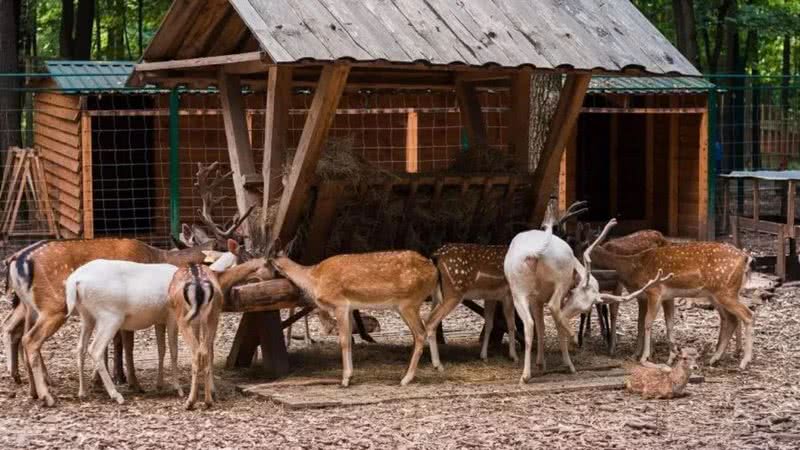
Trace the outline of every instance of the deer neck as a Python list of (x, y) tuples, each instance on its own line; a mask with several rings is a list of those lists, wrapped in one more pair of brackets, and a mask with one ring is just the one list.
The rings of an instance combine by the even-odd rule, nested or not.
[(265, 260), (261, 258), (257, 258), (237, 265), (219, 274), (219, 281), (222, 291), (227, 293), (232, 286), (244, 280), (265, 265)]
[(159, 259), (165, 263), (174, 265), (180, 267), (188, 265), (193, 263), (198, 264), (202, 263), (205, 259), (205, 255), (202, 251), (213, 250), (213, 242), (207, 243), (180, 250), (157, 250)]
[(674, 385), (680, 385), (684, 384), (688, 381), (690, 374), (688, 368), (682, 361), (679, 361), (672, 369), (669, 375), (671, 380)]
[(316, 299), (315, 290), (315, 280), (312, 274), (312, 270), (314, 266), (304, 266), (288, 259), (284, 268), (283, 267), (284, 276), (313, 299)]
[(596, 246), (591, 254), (592, 262), (600, 266), (616, 270), (620, 277), (624, 279), (633, 274), (639, 269), (638, 259), (633, 256), (622, 255), (611, 252), (607, 250), (602, 246)]

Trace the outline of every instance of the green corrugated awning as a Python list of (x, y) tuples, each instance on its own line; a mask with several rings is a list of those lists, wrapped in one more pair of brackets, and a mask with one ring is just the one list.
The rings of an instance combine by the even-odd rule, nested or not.
[(596, 76), (591, 80), (589, 88), (589, 93), (645, 94), (701, 93), (714, 87), (714, 84), (703, 78), (691, 77), (618, 77)]
[(47, 71), (60, 89), (81, 92), (99, 92), (125, 88), (126, 82), (133, 70), (135, 63), (126, 61), (45, 61)]

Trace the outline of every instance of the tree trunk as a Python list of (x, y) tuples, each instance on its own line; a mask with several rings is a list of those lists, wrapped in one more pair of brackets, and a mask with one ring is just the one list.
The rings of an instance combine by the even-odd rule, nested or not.
[(696, 67), (700, 68), (699, 51), (699, 47), (697, 37), (697, 31), (694, 7), (694, 0), (673, 0), (673, 11), (675, 19), (676, 39), (679, 51)]
[(79, 0), (76, 19), (75, 17), (75, 34), (73, 52), (73, 59), (87, 60), (91, 59), (91, 54), (92, 34), (95, 10), (95, 4), (94, 0)]
[[(20, 145), (20, 95), (14, 89), (20, 86), (20, 79), (13, 77), (0, 77), (0, 152), (5, 152), (9, 146)], [(19, 10), (19, 0), (0, 0), (0, 73), (11, 73), (19, 71), (17, 18), (15, 16)]]
[(61, 0), (62, 8), (60, 32), (60, 48), (59, 53), (62, 58), (69, 59), (73, 59), (74, 51), (73, 28), (74, 30), (74, 4), (73, 0)]
[(530, 139), (528, 169), (531, 173), (535, 170), (548, 135), (550, 123), (558, 103), (562, 82), (560, 74), (534, 73), (531, 77), (531, 90)]
[(789, 89), (791, 70), (792, 37), (788, 34), (784, 36), (783, 43), (782, 74), (783, 76), (781, 90), (781, 104), (785, 112), (788, 112), (789, 108)]

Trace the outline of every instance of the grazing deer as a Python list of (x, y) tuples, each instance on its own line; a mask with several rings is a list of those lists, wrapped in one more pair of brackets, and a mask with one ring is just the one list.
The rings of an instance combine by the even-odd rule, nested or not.
[[(602, 245), (603, 248), (614, 253), (626, 255), (631, 255), (657, 247), (670, 245), (661, 232), (654, 230), (641, 230), (622, 237), (611, 239)], [(612, 304), (607, 307), (611, 312), (607, 315), (611, 320), (607, 323), (606, 336), (609, 354), (614, 354), (616, 348), (617, 338), (616, 332), (619, 308), (619, 304)], [(670, 299), (662, 304), (668, 337), (672, 335), (674, 312), (674, 302)], [(644, 299), (637, 299), (639, 308), (639, 324), (643, 323), (647, 305)], [(584, 335), (584, 321), (582, 316), (579, 328), (579, 337)], [(623, 284), (619, 282), (616, 290), (618, 294), (622, 292)], [(591, 319), (591, 311), (588, 312), (586, 332), (589, 328), (588, 323)], [(637, 340), (638, 344), (642, 335), (641, 328)], [(602, 316), (605, 312), (597, 311), (603, 320)], [(599, 264), (595, 264), (601, 268), (606, 268)]]
[(436, 304), (426, 322), (426, 333), (428, 337), (433, 365), (439, 370), (443, 370), (439, 355), (435, 333), (438, 326), (449, 313), (466, 298), (484, 299), (485, 303), (484, 313), (485, 325), (480, 356), (485, 362), (488, 358), (488, 344), (494, 322), (494, 314), (497, 302), (502, 304), (509, 336), (509, 357), (514, 361), (518, 360), (515, 345), (515, 327), (513, 303), (507, 282), (503, 270), (503, 261), (509, 246), (469, 244), (446, 244), (432, 255), (439, 273), (439, 287), (436, 291)]
[(677, 359), (671, 367), (649, 367), (638, 365), (630, 367), (630, 375), (625, 379), (626, 388), (629, 392), (638, 393), (645, 399), (670, 399), (683, 396), (685, 388), (693, 371), (699, 370), (696, 363), (697, 351), (691, 348), (685, 348), (680, 351)]
[[(602, 241), (616, 222), (613, 218), (600, 235), (583, 254), (583, 265), (575, 257), (571, 248), (565, 241), (553, 235), (552, 223), (546, 224), (545, 230), (532, 230), (518, 234), (512, 241), (504, 261), (504, 271), (512, 293), (515, 308), (524, 325), (525, 341), (525, 359), (521, 382), (528, 382), (531, 373), (530, 364), (534, 323), (537, 335), (537, 367), (544, 371), (544, 304), (548, 305), (558, 331), (563, 362), (573, 374), (575, 370), (569, 355), (569, 339), (574, 333), (568, 322), (573, 317), (588, 310), (595, 304), (627, 301), (639, 295), (645, 288), (624, 296), (601, 293), (597, 281), (591, 274), (591, 251), (597, 244)], [(644, 285), (646, 288), (670, 278), (671, 274), (663, 278), (660, 270), (654, 278)]]
[(214, 358), (214, 342), (224, 299), (231, 287), (249, 277), (266, 266), (266, 260), (262, 258), (252, 260), (235, 266), (222, 272), (218, 271), (217, 263), (226, 261), (221, 258), (210, 267), (195, 264), (179, 269), (174, 275), (168, 287), (168, 300), (179, 330), (192, 353), (192, 376), (189, 396), (185, 405), (186, 409), (192, 409), (197, 400), (200, 379), (204, 380), (204, 402), (207, 408), (213, 405), (214, 390), (213, 366)]
[[(748, 276), (752, 258), (744, 252), (728, 244), (712, 242), (700, 242), (658, 247), (632, 255), (620, 255), (597, 246), (591, 254), (597, 263), (616, 270), (621, 282), (628, 288), (643, 286), (645, 281), (657, 270), (671, 271), (676, 275), (670, 280), (657, 286), (650, 286), (645, 291), (647, 307), (643, 325), (643, 349), (639, 360), (644, 363), (648, 360), (651, 350), (651, 329), (660, 303), (678, 297), (707, 297), (718, 310), (733, 316), (722, 320), (719, 340), (710, 364), (715, 363), (724, 352), (740, 320), (744, 327), (744, 354), (739, 367), (744, 370), (752, 359), (752, 336), (754, 316), (751, 310), (739, 300), (739, 293)], [(676, 347), (674, 341), (670, 341), (670, 358), (674, 356)]]
[(347, 388), (353, 373), (351, 339), (351, 313), (354, 308), (393, 309), (399, 312), (414, 337), (414, 349), (408, 369), (400, 384), (406, 385), (413, 380), (418, 363), (424, 347), (425, 327), (419, 313), (420, 306), (436, 289), (438, 276), (436, 268), (430, 260), (413, 251), (388, 251), (372, 253), (339, 255), (328, 258), (313, 266), (303, 266), (291, 260), (282, 252), (271, 261), (276, 270), (299, 288), (321, 309), (334, 315), (338, 324), (343, 366), (342, 385)]

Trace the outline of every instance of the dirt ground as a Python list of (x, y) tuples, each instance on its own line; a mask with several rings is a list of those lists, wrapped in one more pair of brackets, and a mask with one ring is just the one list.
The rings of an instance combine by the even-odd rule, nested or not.
[[(0, 356), (0, 449), (33, 448), (244, 448), (414, 448), (435, 449), (466, 448), (787, 448), (800, 448), (800, 307), (798, 287), (777, 288), (776, 295), (758, 308), (755, 331), (755, 361), (742, 373), (731, 350), (715, 368), (706, 366), (718, 334), (718, 314), (679, 303), (675, 331), (680, 345), (693, 346), (702, 353), (701, 370), (707, 382), (687, 387), (689, 396), (671, 401), (644, 401), (623, 391), (587, 391), (561, 394), (488, 397), (459, 397), (443, 400), (414, 400), (361, 406), (295, 410), (235, 390), (235, 382), (261, 382), (257, 369), (228, 371), (221, 368), (239, 317), (225, 314), (217, 344), (217, 374), (221, 400), (210, 410), (183, 411), (182, 401), (170, 392), (154, 393), (155, 343), (152, 331), (137, 333), (136, 352), (139, 378), (147, 392), (138, 395), (120, 387), (127, 403), (120, 406), (110, 400), (105, 392), (97, 389), (84, 402), (77, 399), (77, 374), (74, 352), (79, 324), (74, 317), (44, 347), (57, 405), (49, 410), (28, 399), (26, 387), (13, 385), (5, 370), (5, 355)], [(505, 348), (492, 350), (488, 364), (478, 362), (480, 318), (462, 306), (444, 321), (449, 344), (443, 351), (444, 374), (432, 369), (427, 348), (416, 381), (402, 390), (443, 382), (494, 380), (517, 384), (522, 369), (505, 358)], [(356, 338), (353, 384), (399, 385), (410, 351), (410, 339), (401, 321), (393, 312), (377, 313), (383, 330), (374, 336), (380, 345), (365, 344)], [(294, 376), (339, 376), (340, 364), (335, 337), (320, 338), (315, 317), (311, 319), (312, 334), (321, 341), (310, 346), (296, 340), (289, 351)], [(619, 363), (632, 353), (635, 336), (635, 304), (621, 308)], [(584, 348), (572, 351), (577, 370), (595, 363), (603, 351), (595, 322), (594, 335)], [(548, 369), (561, 367), (557, 341), (551, 333), (546, 341)], [(655, 332), (657, 360), (663, 361), (668, 353), (660, 317)], [(182, 347), (182, 378), (186, 386), (190, 367)], [(0, 314), (5, 315), (10, 307), (6, 300), (0, 301)], [(302, 334), (300, 321), (293, 333)]]

